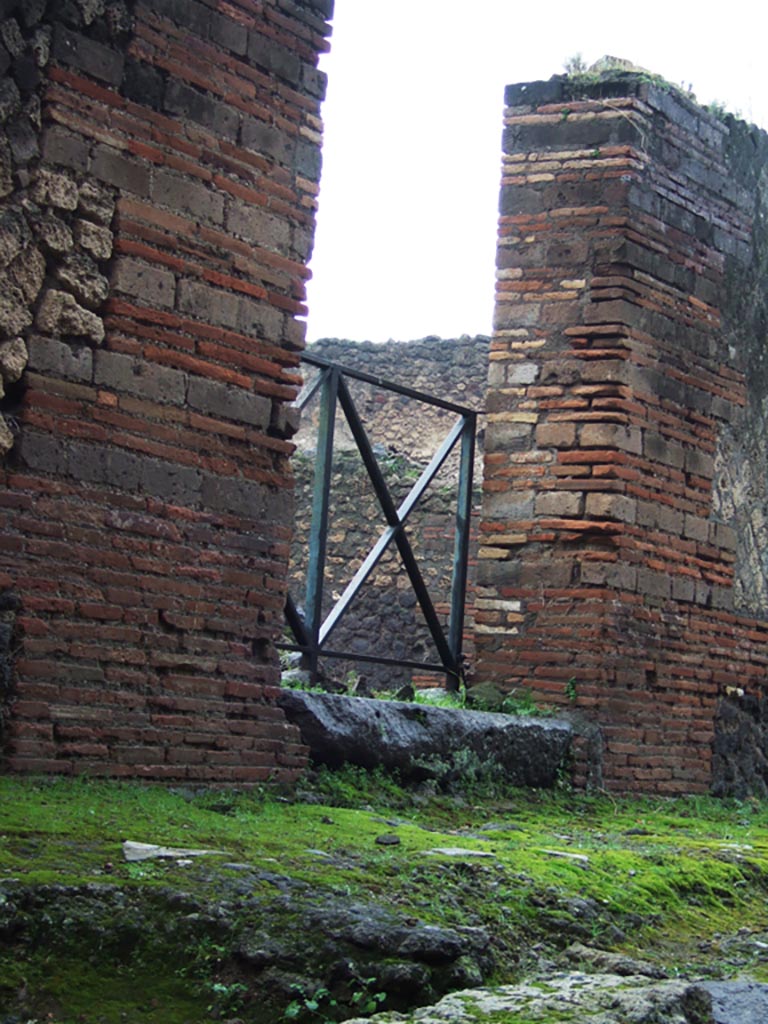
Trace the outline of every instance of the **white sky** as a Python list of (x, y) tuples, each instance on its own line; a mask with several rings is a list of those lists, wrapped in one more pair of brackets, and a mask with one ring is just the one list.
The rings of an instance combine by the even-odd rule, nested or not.
[(580, 52), (589, 64), (606, 54), (627, 59), (694, 91), (700, 102), (720, 101), (746, 119), (768, 128), (768, 6), (764, 0), (734, 0), (724, 5), (705, 0), (649, 0), (632, 4), (546, 0), (336, 0), (331, 51), (321, 63), (330, 79), (324, 108), (325, 136), (319, 214), (309, 293), (308, 341), (327, 336), (376, 341), (491, 332), (504, 85), (547, 78), (562, 72), (565, 60)]

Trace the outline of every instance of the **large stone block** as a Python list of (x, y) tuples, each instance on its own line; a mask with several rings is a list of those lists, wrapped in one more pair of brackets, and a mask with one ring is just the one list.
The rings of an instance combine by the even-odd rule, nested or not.
[(455, 780), (471, 770), (470, 761), (512, 784), (551, 788), (570, 745), (572, 732), (569, 724), (562, 721), (536, 719), (399, 702), (282, 690), (278, 700), (289, 721), (300, 728), (302, 742), (310, 748), (312, 760), (335, 767), (348, 763), (371, 769), (378, 767), (397, 772), (405, 779)]
[(127, 257), (122, 257), (117, 261), (112, 280), (113, 288), (117, 291), (133, 296), (145, 305), (169, 309), (174, 307), (176, 288), (176, 280), (174, 274), (160, 267)]

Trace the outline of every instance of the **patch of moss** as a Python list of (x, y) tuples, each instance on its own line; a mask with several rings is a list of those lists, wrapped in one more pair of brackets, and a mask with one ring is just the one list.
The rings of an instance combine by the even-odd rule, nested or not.
[[(295, 904), (279, 910), (279, 885), (320, 898), (371, 901), (405, 919), (449, 927), (481, 927), (492, 936), (497, 981), (509, 981), (522, 971), (536, 943), (554, 951), (576, 938), (662, 963), (671, 970), (727, 976), (735, 961), (718, 936), (768, 930), (768, 808), (756, 802), (611, 798), (559, 792), (508, 792), (492, 801), (406, 792), (391, 779), (351, 770), (305, 782), (300, 800), (260, 792), (182, 791), (95, 781), (0, 779), (0, 893), (11, 899), (15, 886), (43, 895), (52, 884), (123, 894), (125, 911), (111, 922), (107, 899), (104, 922), (81, 930), (57, 917), (20, 930), (0, 904), (0, 1008), (12, 1013), (18, 992), (26, 989), (57, 1022), (77, 1018), (80, 993), (92, 992), (97, 1006), (109, 991), (122, 1003), (110, 979), (125, 978), (140, 991), (162, 993), (164, 1020), (206, 1020), (234, 1009), (243, 1020), (278, 1020), (278, 1004), (257, 1016), (253, 984), (231, 953), (239, 932), (264, 928), (264, 905), (277, 933), (302, 931)], [(226, 852), (185, 865), (175, 860), (125, 863), (120, 844), (125, 839)], [(227, 900), (230, 931), (220, 939), (214, 910)], [(749, 968), (755, 978), (768, 977), (768, 963), (756, 952)], [(146, 923), (147, 933), (125, 931), (134, 913)], [(152, 1006), (140, 1013), (134, 1004), (127, 1019), (154, 1020)], [(165, 987), (156, 985), (157, 965), (164, 964)], [(390, 846), (376, 842), (384, 833), (400, 841)], [(118, 1020), (105, 1003), (103, 1021)], [(131, 941), (117, 941), (121, 926)], [(207, 920), (199, 908), (212, 907)]]

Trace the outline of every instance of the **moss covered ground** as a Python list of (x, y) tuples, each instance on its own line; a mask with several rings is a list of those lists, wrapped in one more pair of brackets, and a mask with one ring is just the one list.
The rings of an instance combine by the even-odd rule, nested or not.
[[(768, 982), (768, 806), (751, 800), (620, 798), (565, 792), (477, 792), (454, 796), (406, 792), (390, 780), (349, 770), (315, 775), (295, 793), (196, 791), (86, 780), (0, 778), (0, 1021), (178, 1024), (212, 1020), (275, 1021), (295, 1018), (317, 1022), (357, 1015), (325, 990), (297, 981), (292, 1000), (266, 1002), (260, 998), (258, 971), (231, 957), (239, 927), (248, 928), (248, 898), (274, 889), (271, 878), (332, 898), (370, 900), (408, 920), (449, 927), (480, 927), (493, 936), (494, 981), (507, 982), (523, 976), (540, 956), (554, 956), (573, 940), (657, 962), (675, 975), (725, 977), (738, 972)], [(223, 851), (207, 857), (127, 863), (122, 854), (123, 840)], [(355, 1005), (381, 1006), (365, 977), (350, 995)], [(269, 916), (278, 932), (295, 927), (276, 910)], [(242, 865), (253, 868), (247, 900), (242, 894)], [(229, 924), (223, 928), (216, 908), (226, 899)]]

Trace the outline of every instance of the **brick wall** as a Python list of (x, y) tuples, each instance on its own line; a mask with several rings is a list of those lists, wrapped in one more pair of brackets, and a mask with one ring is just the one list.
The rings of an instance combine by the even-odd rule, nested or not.
[(560, 79), (508, 88), (500, 213), (495, 333), (491, 344), (477, 635), (480, 674), (505, 686), (529, 685), (539, 699), (562, 705), (601, 728), (602, 764), (592, 768), (606, 786), (667, 792), (745, 789), (745, 768), (728, 744), (713, 746), (724, 703), (758, 692), (765, 682), (768, 602), (765, 597), (766, 407), (765, 313), (766, 301), (766, 135), (730, 118), (723, 123), (671, 88), (642, 76), (613, 73), (591, 81)]
[(278, 671), (273, 641), (280, 627), (290, 535), (292, 425), (286, 406), (297, 393), (306, 264), (311, 250), (320, 165), (322, 75), (316, 68), (318, 53), (327, 48), (332, 0), (182, 0), (7, 3), (0, 29), (0, 196), (0, 293), (0, 364), (5, 393), (0, 404), (0, 600), (11, 668), (0, 674), (4, 712), (3, 751), (12, 770), (251, 782), (293, 776), (306, 758), (295, 731), (274, 704)]

